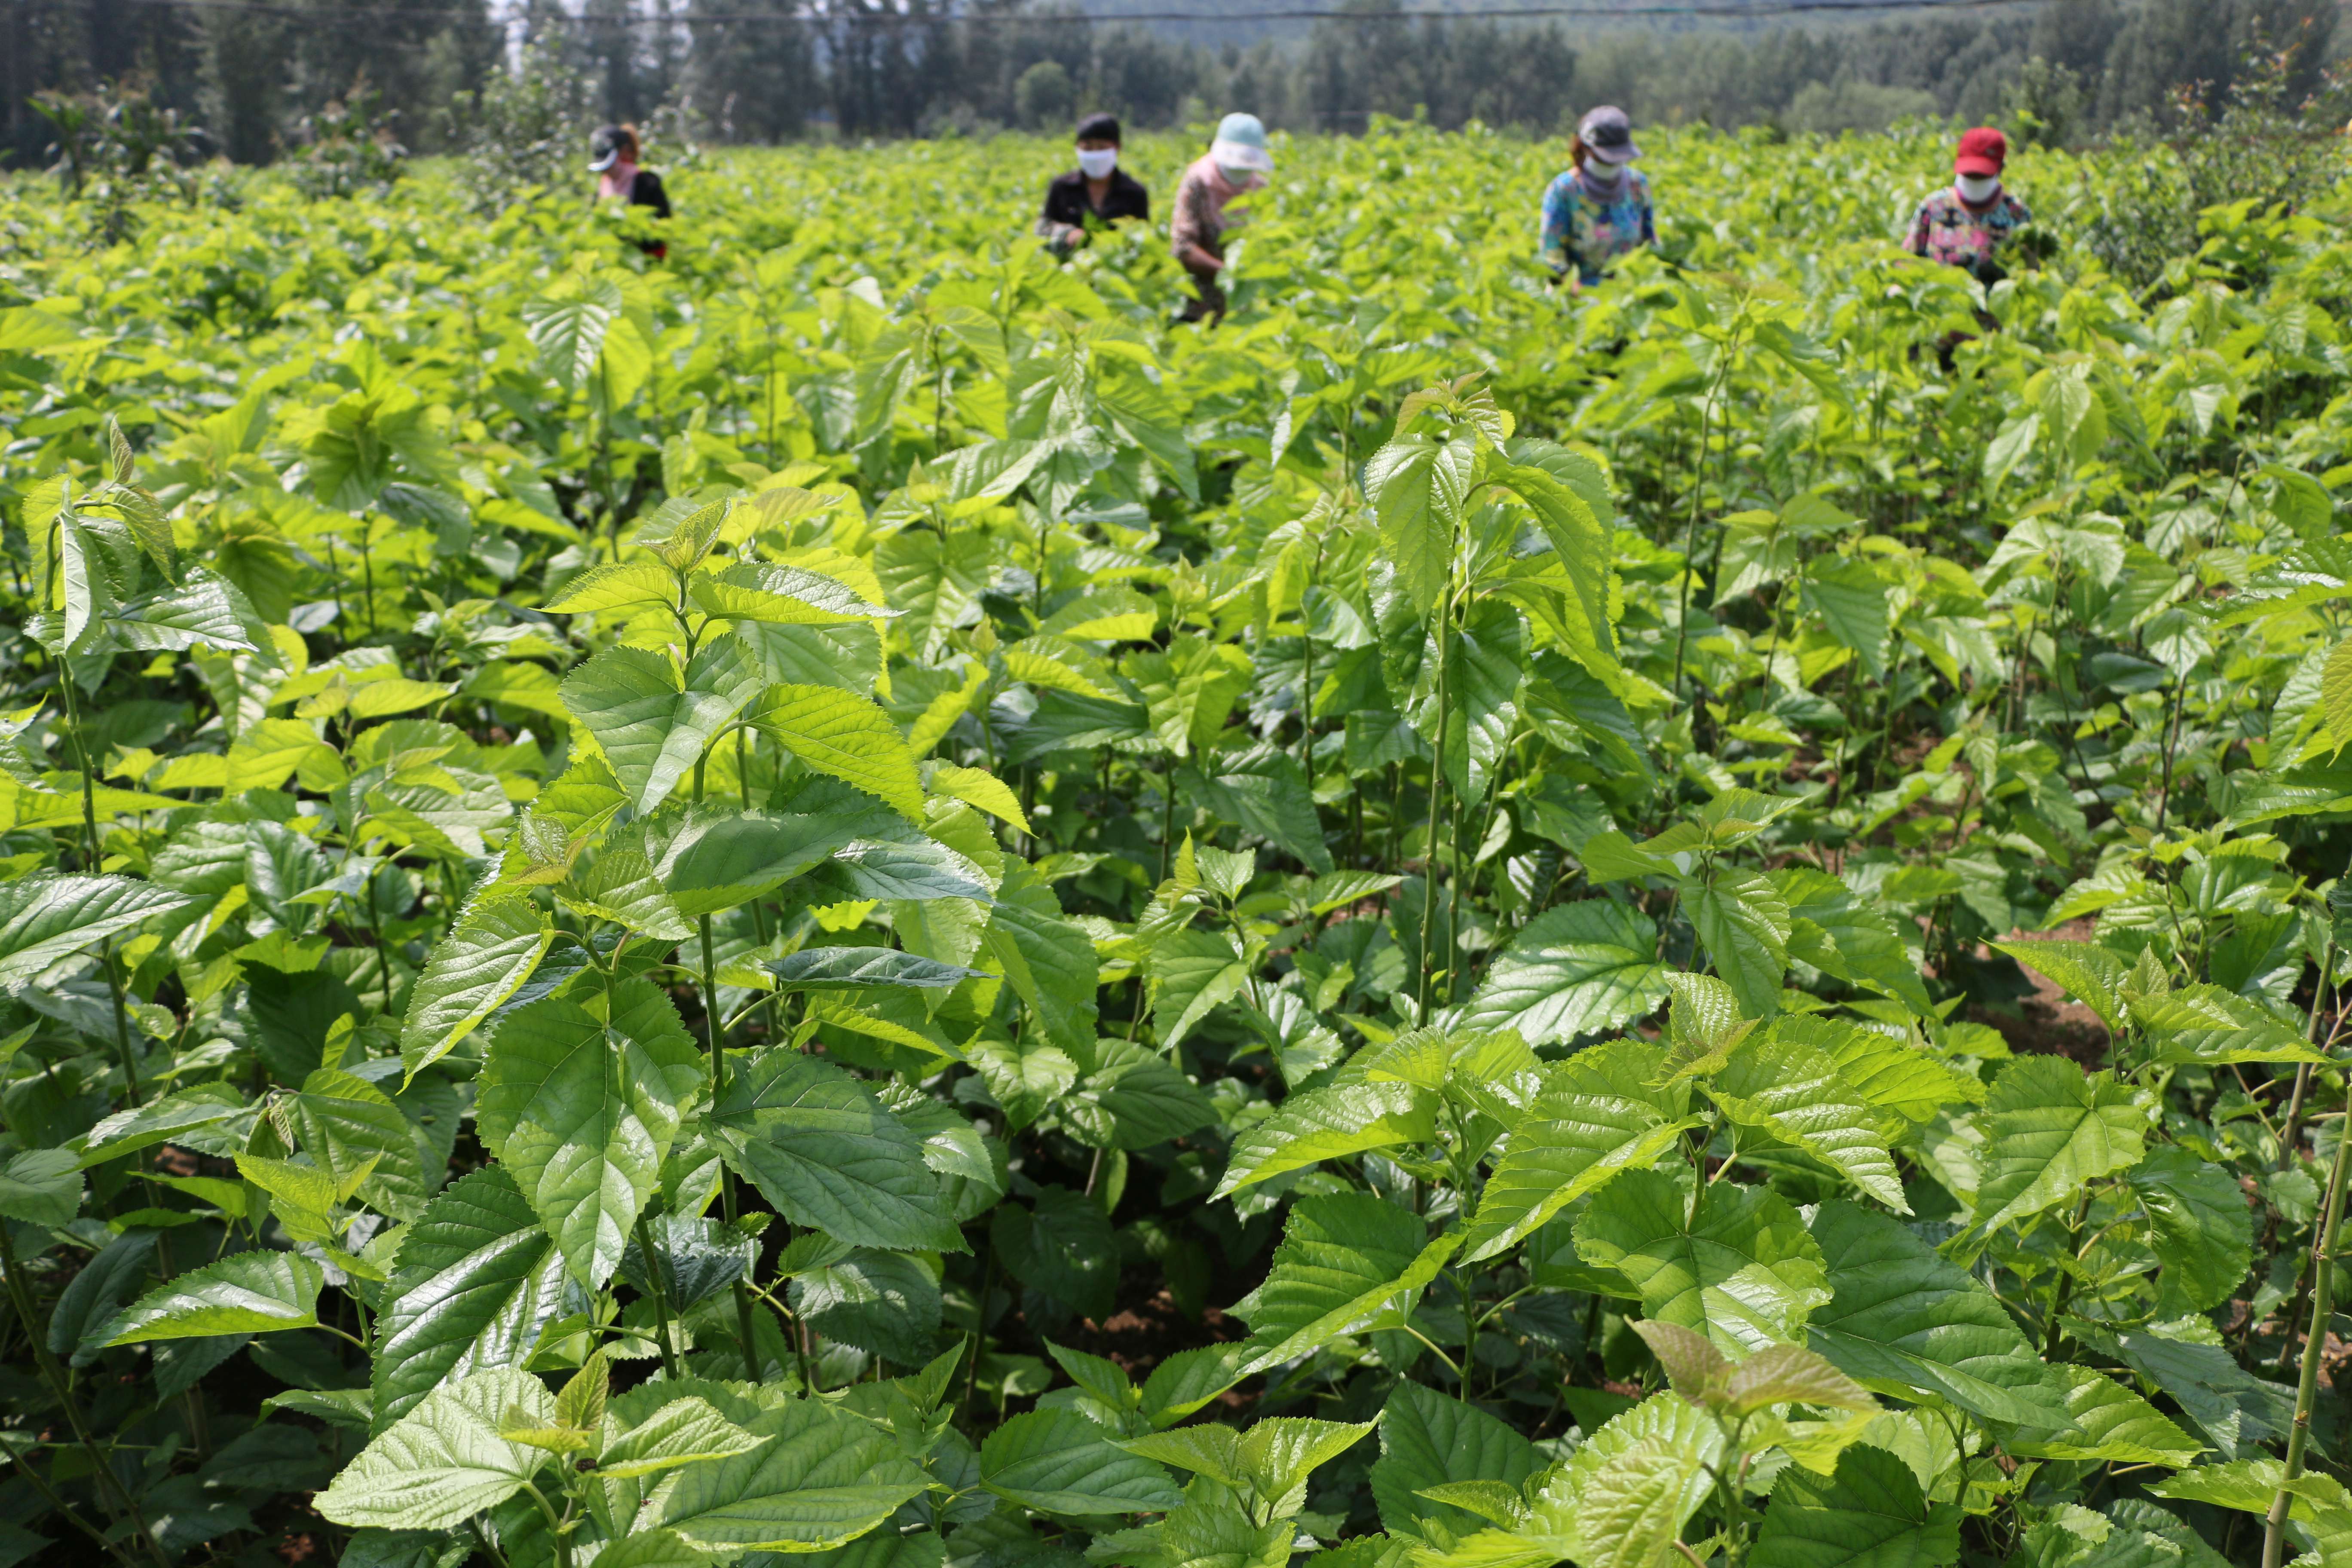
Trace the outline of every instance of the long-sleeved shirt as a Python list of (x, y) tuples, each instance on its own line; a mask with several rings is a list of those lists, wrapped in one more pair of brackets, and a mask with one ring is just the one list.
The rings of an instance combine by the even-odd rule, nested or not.
[(1559, 175), (1547, 189), (1543, 201), (1540, 247), (1541, 259), (1557, 274), (1575, 266), (1580, 282), (1588, 286), (1600, 282), (1604, 263), (1638, 247), (1656, 242), (1650, 187), (1643, 173), (1627, 167), (1613, 189), (1600, 192), (1583, 177), (1582, 171), (1572, 169)]
[(1086, 220), (1090, 216), (1103, 223), (1129, 217), (1149, 222), (1149, 196), (1147, 188), (1122, 169), (1113, 168), (1102, 206), (1094, 205), (1083, 170), (1074, 170), (1055, 178), (1049, 184), (1034, 232), (1060, 250), (1076, 244), (1084, 234)]
[(1981, 212), (1969, 207), (1954, 187), (1945, 186), (1923, 202), (1904, 241), (1905, 249), (1936, 261), (1975, 268), (1990, 259), (2031, 217), (2028, 208), (2004, 188)]
[(1246, 184), (1237, 187), (1227, 182), (1212, 157), (1205, 155), (1186, 168), (1173, 198), (1170, 234), (1177, 261), (1194, 271), (1215, 271), (1223, 266), (1222, 236), (1243, 224), (1244, 214), (1227, 211), (1227, 203), (1264, 184), (1255, 174)]

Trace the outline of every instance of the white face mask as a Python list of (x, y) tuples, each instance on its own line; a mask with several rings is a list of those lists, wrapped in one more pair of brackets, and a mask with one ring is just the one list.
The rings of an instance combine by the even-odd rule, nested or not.
[(2000, 191), (2001, 183), (1999, 175), (1975, 175), (1960, 174), (1956, 177), (1956, 187), (1964, 200), (1973, 205), (1981, 205), (1990, 201)]
[(1114, 148), (1102, 150), (1080, 150), (1076, 155), (1080, 170), (1089, 180), (1100, 180), (1108, 177), (1116, 167), (1118, 155), (1118, 150)]
[(1247, 187), (1255, 176), (1253, 171), (1226, 165), (1218, 164), (1218, 172), (1225, 183), (1238, 190)]

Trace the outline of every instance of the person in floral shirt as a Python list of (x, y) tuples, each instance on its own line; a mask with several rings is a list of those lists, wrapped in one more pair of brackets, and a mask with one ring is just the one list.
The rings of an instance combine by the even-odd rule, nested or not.
[(2029, 209), (2003, 186), (2001, 177), (2007, 149), (2004, 133), (1994, 128), (1977, 128), (1963, 133), (1956, 154), (1954, 184), (1930, 195), (1919, 207), (1904, 244), (1906, 250), (1934, 261), (1967, 268), (1987, 284), (2004, 275), (1994, 258), (2030, 220)]
[(1603, 105), (1584, 115), (1571, 148), (1573, 167), (1552, 181), (1542, 201), (1540, 259), (1573, 290), (1600, 282), (1605, 263), (1639, 247), (1656, 243), (1649, 182), (1630, 164), (1642, 155), (1632, 139), (1629, 119), (1622, 109)]

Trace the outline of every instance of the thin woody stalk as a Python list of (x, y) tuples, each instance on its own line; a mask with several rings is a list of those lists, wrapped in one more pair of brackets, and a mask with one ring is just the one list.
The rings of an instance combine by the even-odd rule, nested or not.
[(2288, 1438), (2283, 1482), (2267, 1516), (2262, 1568), (2281, 1568), (2285, 1542), (2285, 1527), (2295, 1481), (2302, 1474), (2330, 1312), (2333, 1263), (2344, 1205), (2347, 1164), (2352, 1163), (2352, 1126), (2340, 1126), (2329, 1181), (2323, 1226), (2311, 1262), (2313, 1276), (2311, 1312), (2302, 1361), (2295, 1410)]

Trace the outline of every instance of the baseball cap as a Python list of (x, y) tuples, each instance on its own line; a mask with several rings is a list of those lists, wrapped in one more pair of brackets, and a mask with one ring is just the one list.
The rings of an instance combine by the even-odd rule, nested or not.
[(1613, 106), (1601, 106), (1587, 112), (1580, 122), (1578, 135), (1591, 154), (1605, 163), (1619, 164), (1641, 158), (1642, 153), (1632, 139), (1630, 121), (1624, 110)]
[(1960, 137), (1954, 165), (1957, 174), (1976, 176), (1994, 175), (2001, 173), (2007, 151), (2005, 135), (1996, 128), (1979, 127), (1967, 132)]
[(1213, 159), (1221, 165), (1262, 173), (1272, 172), (1274, 165), (1264, 128), (1257, 116), (1239, 112), (1225, 114), (1219, 125), (1210, 150)]
[(592, 136), (590, 149), (591, 160), (587, 166), (589, 171), (601, 173), (610, 168), (616, 160), (625, 139), (619, 127), (608, 125), (598, 129)]

